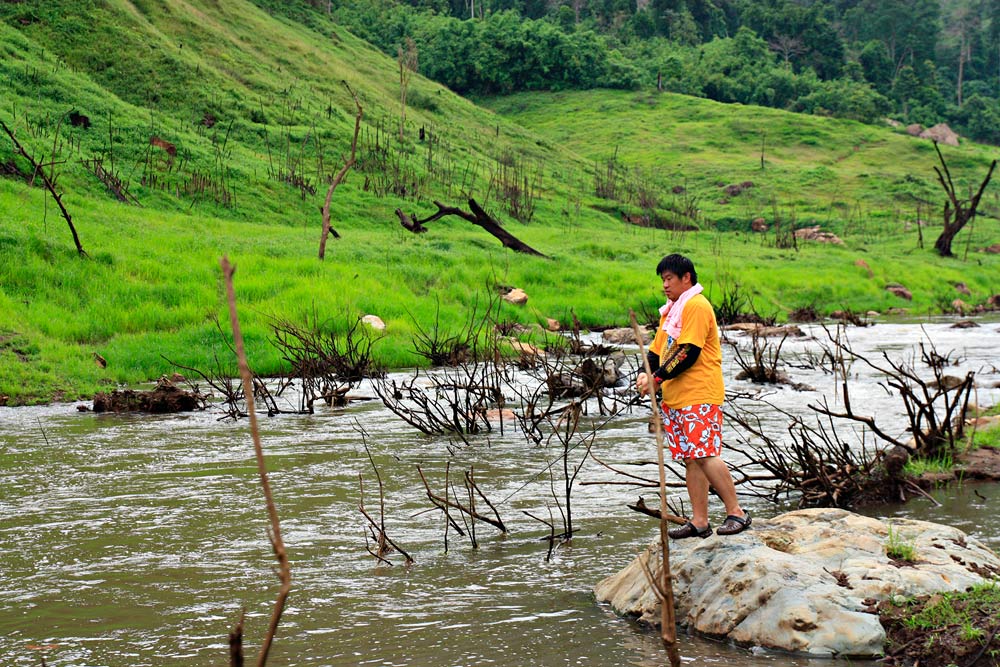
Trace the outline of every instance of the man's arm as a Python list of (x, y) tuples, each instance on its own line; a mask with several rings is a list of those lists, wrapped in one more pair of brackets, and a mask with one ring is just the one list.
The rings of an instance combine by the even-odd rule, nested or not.
[(662, 362), (654, 373), (655, 380), (660, 383), (675, 378), (688, 369), (693, 366), (701, 352), (701, 348), (691, 343), (682, 343), (670, 348)]

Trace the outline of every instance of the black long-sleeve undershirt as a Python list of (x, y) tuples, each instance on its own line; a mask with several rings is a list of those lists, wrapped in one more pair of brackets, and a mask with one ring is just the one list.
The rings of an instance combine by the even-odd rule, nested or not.
[(661, 383), (669, 379), (675, 378), (688, 369), (693, 366), (701, 352), (701, 348), (690, 343), (685, 343), (672, 346), (667, 352), (666, 357), (661, 361), (660, 356), (651, 351), (647, 353), (651, 368), (655, 368), (653, 374), (657, 381)]

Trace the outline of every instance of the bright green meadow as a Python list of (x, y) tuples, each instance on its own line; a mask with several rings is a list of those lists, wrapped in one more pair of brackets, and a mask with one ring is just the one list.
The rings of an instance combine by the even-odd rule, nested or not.
[[(0, 399), (15, 404), (79, 398), (109, 385), (142, 383), (176, 369), (170, 362), (207, 369), (232, 364), (216, 319), (226, 322), (219, 259), (226, 254), (236, 265), (235, 286), (252, 364), (259, 373), (278, 373), (283, 365), (269, 339), (272, 321), (315, 322), (341, 333), (361, 314), (378, 314), (389, 326), (374, 348), (379, 363), (395, 368), (423, 363), (410, 342), (416, 332), (433, 328), (456, 332), (495, 298), (498, 286), (519, 286), (530, 295), (526, 306), (501, 305), (500, 318), (532, 325), (555, 317), (566, 327), (575, 315), (585, 327), (627, 324), (629, 308), (648, 315), (662, 300), (655, 264), (668, 251), (692, 255), (711, 299), (741, 289), (760, 314), (783, 317), (808, 305), (820, 312), (904, 309), (916, 318), (948, 311), (957, 297), (974, 306), (1000, 291), (1000, 258), (981, 249), (1000, 242), (1000, 189), (991, 184), (975, 222), (955, 239), (955, 259), (933, 254), (945, 194), (935, 180), (933, 145), (891, 128), (645, 91), (538, 93), (472, 103), (415, 74), (410, 85), (403, 138), (400, 142), (399, 64), (317, 14), (307, 26), (271, 16), (252, 2), (56, 1), (0, 4), (0, 118), (56, 182), (88, 257), (79, 257), (58, 207), (5, 134), (0, 135)], [(548, 257), (510, 252), (486, 231), (454, 216), (427, 223), (428, 232), (415, 236), (401, 227), (395, 209), (426, 218), (441, 203), (464, 208), (470, 196), (482, 204), (513, 234)], [(327, 186), (350, 152), (356, 108), (347, 82), (364, 110), (355, 166), (331, 198), (331, 223), (341, 238), (329, 238), (325, 261), (316, 258)], [(943, 149), (960, 192), (978, 185), (997, 149), (967, 143)], [(842, 238), (842, 245), (791, 240), (791, 230), (813, 224)], [(612, 171), (620, 181), (616, 198), (598, 198), (595, 185), (616, 153)], [(122, 203), (95, 173), (97, 164), (124, 184), (129, 200)], [(626, 222), (623, 217), (658, 219), (685, 232)], [(884, 290), (895, 281), (913, 291), (907, 302)], [(88, 116), (90, 127), (70, 125), (70, 110)], [(177, 147), (175, 156), (149, 142), (154, 135)], [(736, 195), (724, 195), (722, 186), (753, 182)], [(749, 231), (755, 217), (771, 225), (765, 234)], [(969, 286), (970, 297), (954, 291), (960, 281)]]

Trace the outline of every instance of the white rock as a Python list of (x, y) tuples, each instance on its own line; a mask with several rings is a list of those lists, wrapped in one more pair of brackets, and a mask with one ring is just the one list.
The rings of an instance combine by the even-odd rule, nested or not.
[(383, 331), (387, 328), (385, 322), (378, 316), (371, 314), (366, 314), (360, 320), (377, 331)]
[[(751, 529), (734, 536), (672, 541), (670, 547), (677, 622), (696, 633), (749, 645), (821, 656), (872, 657), (882, 655), (885, 636), (877, 615), (867, 612), (863, 601), (963, 589), (986, 580), (990, 572), (1000, 575), (1000, 558), (980, 542), (953, 528), (927, 522), (895, 518), (891, 523), (894, 539), (915, 549), (917, 562), (898, 567), (886, 555), (890, 524), (838, 509), (811, 509), (787, 513), (769, 520), (755, 518)], [(659, 624), (659, 604), (637, 559), (623, 570), (595, 586), (597, 600), (609, 602), (619, 613), (637, 616), (642, 623)], [(651, 570), (659, 572), (659, 540), (649, 548)], [(847, 586), (840, 585), (835, 572), (846, 578)]]

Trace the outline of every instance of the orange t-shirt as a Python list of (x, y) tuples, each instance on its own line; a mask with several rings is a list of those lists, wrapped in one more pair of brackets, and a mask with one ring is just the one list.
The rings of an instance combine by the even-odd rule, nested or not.
[[(675, 378), (664, 382), (661, 386), (663, 403), (668, 407), (678, 409), (700, 404), (723, 405), (725, 392), (722, 370), (722, 357), (718, 326), (712, 306), (702, 294), (697, 294), (688, 300), (682, 313), (680, 335), (673, 345), (690, 343), (701, 348), (701, 352), (693, 365)], [(667, 334), (663, 329), (664, 315), (649, 349), (662, 358), (667, 347)]]

